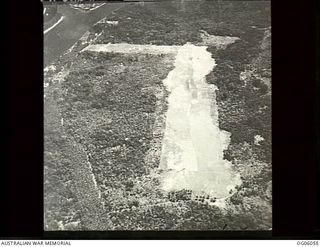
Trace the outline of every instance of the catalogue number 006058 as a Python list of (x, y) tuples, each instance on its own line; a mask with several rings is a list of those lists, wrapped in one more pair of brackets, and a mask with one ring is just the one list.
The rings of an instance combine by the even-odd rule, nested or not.
[(320, 244), (318, 242), (320, 241), (297, 241), (297, 245), (310, 246), (317, 246)]

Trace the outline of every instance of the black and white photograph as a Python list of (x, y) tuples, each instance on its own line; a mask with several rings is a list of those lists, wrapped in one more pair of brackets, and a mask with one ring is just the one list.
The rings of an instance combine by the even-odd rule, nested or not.
[(43, 2), (43, 108), (44, 136), (43, 195), (44, 231), (272, 231), (272, 157), (271, 98), (272, 94), (271, 67), (271, 40), (272, 34), (270, 1), (178, 0), (150, 0), (117, 2), (105, 1)]

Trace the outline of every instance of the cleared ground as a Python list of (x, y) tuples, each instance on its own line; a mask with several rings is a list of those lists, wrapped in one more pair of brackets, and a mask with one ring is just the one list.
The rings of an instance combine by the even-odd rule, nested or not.
[(225, 132), (219, 129), (218, 118), (218, 112), (215, 97), (215, 85), (207, 85), (205, 76), (213, 70), (216, 64), (210, 53), (206, 49), (208, 47), (202, 47), (186, 44), (180, 48), (175, 59), (175, 69), (170, 72), (164, 83), (169, 91), (168, 104), (168, 111), (166, 114), (166, 127), (164, 135), (160, 165), (161, 169), (169, 170), (164, 174), (163, 188), (168, 191), (185, 189), (192, 190), (194, 194), (205, 193), (209, 194), (213, 197), (221, 198), (226, 197), (231, 189), (240, 184), (240, 180), (232, 173), (230, 163), (223, 159), (223, 150), (227, 148), (229, 135)]
[[(132, 54), (175, 54), (175, 68), (169, 73), (167, 78), (163, 82), (169, 92), (168, 103), (168, 110), (165, 115), (166, 123), (162, 145), (160, 165), (160, 169), (168, 170), (164, 173), (162, 184), (162, 188), (167, 191), (172, 191), (185, 189), (192, 190), (194, 194), (198, 194), (205, 193), (217, 198), (223, 198), (228, 196), (231, 189), (240, 184), (240, 179), (232, 172), (230, 162), (223, 159), (223, 151), (227, 148), (229, 140), (229, 133), (220, 130), (218, 124), (218, 111), (215, 96), (215, 85), (207, 85), (205, 76), (211, 72), (216, 64), (205, 46), (196, 46), (189, 44), (182, 46), (168, 46), (146, 45), (122, 44), (98, 44), (88, 46), (81, 51)], [(213, 39), (210, 44), (219, 45), (224, 44), (226, 39), (221, 38), (214, 43)]]

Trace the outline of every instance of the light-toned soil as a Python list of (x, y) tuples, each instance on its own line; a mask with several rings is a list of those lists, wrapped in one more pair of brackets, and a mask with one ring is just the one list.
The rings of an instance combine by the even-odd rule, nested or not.
[(215, 93), (216, 87), (206, 83), (205, 77), (216, 65), (206, 47), (202, 47), (186, 44), (180, 48), (177, 54), (175, 64), (175, 69), (170, 72), (164, 83), (170, 93), (168, 100), (168, 110), (166, 118), (166, 126), (162, 149), (160, 168), (166, 170), (163, 180), (163, 188), (169, 191), (174, 190), (189, 189), (196, 193), (207, 193), (218, 198), (222, 198), (228, 196), (230, 190), (241, 181), (232, 173), (229, 162), (223, 159), (223, 151), (228, 145), (230, 134), (219, 129), (218, 122), (218, 115), (217, 106), (215, 100)]

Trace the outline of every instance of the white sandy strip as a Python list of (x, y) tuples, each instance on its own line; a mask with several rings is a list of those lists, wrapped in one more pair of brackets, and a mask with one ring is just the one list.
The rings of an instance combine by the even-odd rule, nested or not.
[(119, 24), (119, 21), (109, 21), (108, 22), (107, 17), (106, 17), (102, 19), (98, 22), (96, 23), (99, 24), (106, 24), (110, 25), (115, 26)]
[(206, 31), (202, 30), (200, 30), (200, 35), (203, 41), (199, 44), (204, 45), (210, 45), (214, 46), (219, 49), (224, 49), (229, 45), (240, 39), (239, 37), (229, 36), (220, 36), (208, 34)]
[(64, 16), (61, 16), (59, 20), (54, 24), (50, 27), (44, 31), (44, 36), (46, 34), (54, 28), (61, 22), (62, 22), (62, 21), (64, 18)]
[(90, 11), (92, 11), (96, 9), (101, 7), (107, 3), (103, 3), (89, 10)]
[(90, 8), (90, 3), (88, 4), (71, 4), (70, 7), (76, 10), (78, 10), (82, 12), (86, 12), (87, 13), (92, 11), (100, 7), (101, 7), (107, 3), (96, 4), (98, 5), (92, 8)]
[(133, 54), (168, 54), (173, 53), (173, 54), (177, 53), (179, 49), (182, 46), (167, 46), (145, 45), (139, 45), (123, 43), (118, 44), (114, 44), (108, 43), (110, 44), (100, 44), (90, 45), (83, 49), (82, 51), (104, 52), (124, 53)]
[(218, 118), (218, 110), (215, 97), (216, 86), (207, 84), (205, 76), (210, 73), (216, 65), (214, 60), (204, 46), (185, 45), (180, 48), (176, 57), (175, 65), (175, 69), (170, 72), (164, 82), (169, 92), (167, 117), (161, 157), (160, 168), (167, 170), (167, 174), (164, 178), (163, 189), (169, 191), (173, 190), (190, 189), (196, 194), (207, 193), (218, 198), (228, 197), (230, 189), (241, 182), (232, 172), (231, 165), (228, 161), (223, 159), (223, 152), (228, 146), (230, 139), (230, 133), (219, 129)]

